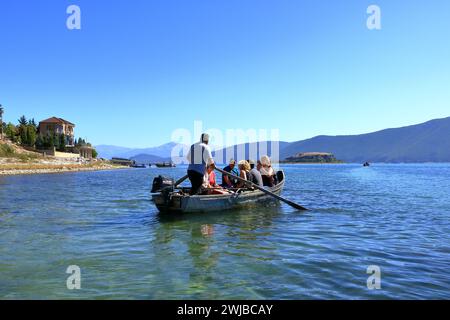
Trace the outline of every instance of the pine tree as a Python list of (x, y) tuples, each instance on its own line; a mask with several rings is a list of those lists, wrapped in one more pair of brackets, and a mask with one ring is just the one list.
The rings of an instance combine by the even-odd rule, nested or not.
[(20, 143), (23, 145), (28, 145), (28, 139), (27, 130), (27, 126), (25, 125), (20, 125), (19, 130), (20, 139)]
[(36, 147), (36, 149), (44, 149), (44, 141), (41, 135), (38, 135), (36, 139), (35, 145)]
[(32, 125), (28, 125), (27, 128), (27, 142), (26, 142), (28, 146), (33, 147), (35, 147), (34, 146), (36, 142), (36, 128)]
[(37, 130), (37, 125), (33, 117), (32, 119), (28, 121), (28, 125), (32, 127), (36, 130)]
[(24, 115), (22, 116), (18, 119), (19, 125), (20, 126), (24, 126), (28, 125), (28, 122), (25, 116)]
[(52, 143), (56, 150), (59, 150), (60, 146), (60, 142), (59, 138), (56, 133), (51, 136), (52, 138)]
[(43, 142), (43, 149), (52, 149), (54, 146), (53, 136), (49, 135), (48, 135), (41, 137)]
[(5, 134), (7, 137), (9, 139), (14, 142), (17, 142), (17, 130), (16, 126), (11, 123), (9, 123), (6, 125)]
[(59, 150), (63, 152), (67, 151), (66, 150), (66, 138), (64, 134), (60, 134), (59, 139)]
[(0, 138), (3, 139), (3, 135), (5, 131), (6, 127), (6, 123), (3, 122), (3, 117), (4, 109), (2, 105), (0, 103), (0, 127), (1, 125), (0, 132)]

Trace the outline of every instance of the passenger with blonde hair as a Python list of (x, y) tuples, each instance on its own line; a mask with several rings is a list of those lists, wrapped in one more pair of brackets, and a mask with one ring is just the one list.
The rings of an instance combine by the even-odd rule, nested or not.
[[(238, 167), (240, 170), (240, 178), (241, 178), (248, 181), (248, 177), (251, 169), (249, 162), (245, 161), (247, 160), (242, 160), (238, 162)], [(239, 181), (238, 185), (237, 183), (237, 188), (241, 188), (246, 187), (247, 184), (245, 182), (241, 181)]]

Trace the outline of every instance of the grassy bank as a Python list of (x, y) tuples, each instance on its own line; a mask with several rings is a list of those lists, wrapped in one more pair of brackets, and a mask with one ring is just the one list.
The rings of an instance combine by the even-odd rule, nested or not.
[(79, 161), (49, 157), (44, 157), (38, 153), (28, 151), (18, 146), (8, 142), (0, 142), (0, 175), (15, 175), (30, 174), (53, 173), (57, 173), (81, 171), (109, 170), (116, 169), (125, 168), (125, 167), (114, 165), (106, 161), (89, 161), (85, 160)]
[(35, 160), (41, 157), (40, 154), (35, 153), (26, 151), (24, 149), (22, 152), (18, 152), (16, 147), (14, 145), (2, 142), (0, 142), (0, 158), (4, 158), (13, 159), (20, 161), (26, 161)]
[(0, 175), (24, 175), (33, 174), (58, 173), (84, 171), (110, 170), (117, 169), (122, 169), (127, 167), (113, 165), (105, 162), (83, 163), (77, 164), (79, 163), (34, 163), (30, 162), (26, 163), (22, 162), (20, 163), (16, 162), (12, 163), (9, 162), (0, 164)]

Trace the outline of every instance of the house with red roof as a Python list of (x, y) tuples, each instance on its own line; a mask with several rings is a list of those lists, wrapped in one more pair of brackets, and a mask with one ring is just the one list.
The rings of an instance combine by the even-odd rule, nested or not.
[(66, 138), (66, 142), (67, 146), (74, 146), (74, 132), (75, 124), (61, 118), (56, 117), (52, 117), (45, 120), (39, 122), (39, 133), (44, 136), (57, 134), (59, 135), (64, 134)]

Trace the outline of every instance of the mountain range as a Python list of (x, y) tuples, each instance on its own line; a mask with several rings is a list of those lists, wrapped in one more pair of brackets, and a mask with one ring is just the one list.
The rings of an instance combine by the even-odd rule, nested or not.
[[(161, 162), (170, 160), (172, 149), (178, 144), (171, 142), (157, 147), (143, 148), (132, 148), (122, 147), (110, 145), (100, 145), (95, 147), (100, 157), (107, 159), (111, 159), (112, 157), (123, 158), (129, 159), (138, 157), (140, 160), (144, 160), (147, 162), (156, 162), (161, 161)], [(144, 159), (147, 155), (148, 161)]]
[(305, 140), (291, 143), (286, 147), (281, 150), (280, 158), (283, 159), (300, 152), (316, 151), (333, 153), (337, 159), (347, 162), (390, 162), (394, 163), (405, 162), (450, 162), (450, 117), (446, 118), (432, 120), (421, 124), (408, 126), (400, 128), (387, 129), (368, 134), (340, 136), (319, 136)]
[[(387, 129), (371, 133), (356, 135), (327, 136), (323, 135), (304, 140), (293, 142), (279, 142), (280, 158), (282, 160), (301, 152), (324, 152), (333, 153), (337, 159), (347, 162), (354, 162), (359, 163), (367, 161), (372, 162), (389, 162), (396, 163), (403, 162), (407, 163), (420, 162), (450, 162), (450, 117), (441, 119), (436, 119), (420, 124), (397, 128)], [(146, 162), (158, 162), (169, 161), (171, 152), (176, 143), (172, 142), (155, 148), (135, 149), (113, 146), (96, 146), (99, 156), (105, 158), (117, 157), (134, 158)], [(244, 148), (247, 155), (249, 149), (256, 146), (248, 142), (247, 144), (226, 148), (215, 152), (216, 156), (221, 154), (232, 155), (235, 159), (238, 148)], [(271, 154), (270, 147), (267, 153)]]

